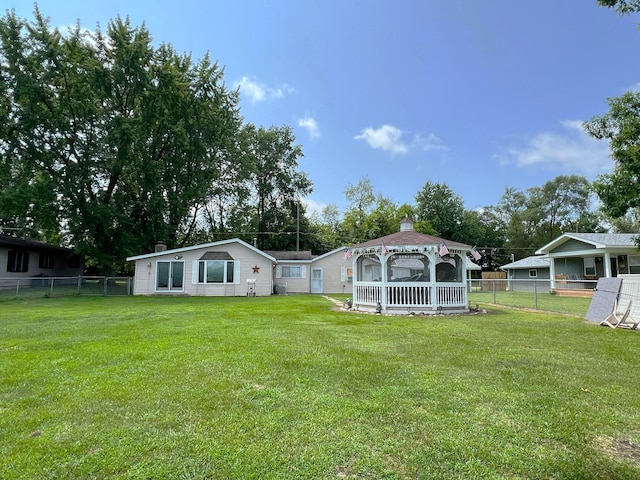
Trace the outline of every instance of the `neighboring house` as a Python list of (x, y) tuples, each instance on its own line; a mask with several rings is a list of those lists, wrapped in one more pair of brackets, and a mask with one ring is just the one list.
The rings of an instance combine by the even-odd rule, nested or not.
[(550, 278), (549, 267), (550, 260), (548, 255), (533, 255), (502, 266), (499, 269), (506, 270), (508, 279), (523, 280), (539, 280), (544, 279), (548, 280)]
[(468, 257), (467, 256), (466, 261), (467, 276), (469, 280), (478, 279), (482, 279), (482, 268)]
[(635, 274), (640, 273), (640, 252), (636, 244), (636, 238), (640, 235), (631, 233), (619, 234), (597, 233), (565, 233), (536, 251), (536, 254), (549, 255), (549, 274), (552, 289), (568, 285), (572, 282), (581, 283), (592, 282), (594, 288), (598, 278), (605, 277), (615, 277), (619, 274)]
[(66, 277), (82, 275), (84, 265), (81, 257), (75, 254), (73, 250), (34, 240), (26, 239), (5, 235), (0, 235), (0, 268), (3, 268), (0, 278), (6, 285), (8, 280), (38, 277)]
[(128, 257), (127, 261), (135, 261), (134, 294), (139, 295), (164, 294), (185, 294), (199, 296), (259, 296), (270, 295), (273, 290), (273, 281), (272, 272), (275, 258), (239, 239), (231, 239), (199, 245), (169, 250), (162, 244), (158, 244), (154, 253)]
[[(548, 291), (549, 287), (550, 271), (549, 266), (550, 262), (549, 255), (537, 255), (524, 258), (502, 266), (499, 268), (507, 272), (507, 288), (512, 291), (530, 291), (534, 289), (544, 291)], [(545, 280), (544, 285), (541, 283), (533, 283), (537, 280)]]

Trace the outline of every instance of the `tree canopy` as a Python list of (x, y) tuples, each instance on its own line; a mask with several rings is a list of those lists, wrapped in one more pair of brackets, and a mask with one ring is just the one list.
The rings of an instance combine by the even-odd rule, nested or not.
[(110, 22), (106, 31), (88, 32), (79, 26), (66, 33), (51, 28), (48, 21), (36, 8), (34, 21), (23, 20), (10, 11), (0, 21), (0, 227), (17, 229), (23, 234), (73, 246), (104, 274), (117, 269), (127, 255), (150, 251), (159, 239), (171, 246), (182, 245), (208, 232), (236, 227), (261, 231), (291, 228), (293, 201), (311, 192), (311, 181), (296, 168), (302, 151), (288, 127), (266, 129), (243, 123), (240, 113), (238, 91), (228, 91), (223, 80), (223, 69), (206, 55), (198, 62), (165, 44), (155, 47), (146, 26), (133, 27), (127, 19), (118, 18)]
[(619, 13), (624, 14), (640, 11), (640, 0), (597, 0), (600, 5), (616, 9)]
[(610, 98), (608, 102), (610, 108), (608, 113), (602, 116), (596, 116), (583, 124), (587, 133), (595, 138), (609, 140), (611, 155), (615, 162), (615, 167), (611, 174), (601, 175), (594, 184), (594, 188), (603, 204), (603, 208), (607, 215), (617, 218), (625, 215), (629, 209), (640, 207), (640, 141), (640, 92), (628, 92), (621, 96)]

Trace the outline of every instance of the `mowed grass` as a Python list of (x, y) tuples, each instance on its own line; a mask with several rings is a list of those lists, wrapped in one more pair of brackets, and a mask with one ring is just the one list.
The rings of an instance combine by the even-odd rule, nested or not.
[(486, 306), (488, 314), (405, 318), (334, 311), (326, 298), (308, 295), (259, 298), (122, 297), (58, 298), (0, 302), (0, 479), (472, 479), (603, 479), (640, 479), (640, 333), (590, 325), (580, 318)]

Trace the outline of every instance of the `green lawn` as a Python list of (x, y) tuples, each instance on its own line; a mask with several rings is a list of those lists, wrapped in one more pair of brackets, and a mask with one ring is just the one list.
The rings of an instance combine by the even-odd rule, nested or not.
[(500, 308), (485, 304), (488, 314), (405, 318), (331, 311), (332, 304), (322, 297), (309, 295), (248, 298), (79, 297), (0, 302), (0, 479), (453, 479), (640, 479), (640, 333), (588, 325), (582, 318)]

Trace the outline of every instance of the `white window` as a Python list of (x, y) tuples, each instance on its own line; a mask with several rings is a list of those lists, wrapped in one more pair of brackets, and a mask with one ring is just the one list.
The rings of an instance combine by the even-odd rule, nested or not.
[(349, 281), (353, 281), (353, 268), (351, 267), (347, 267), (343, 266), (342, 268), (341, 266), (341, 281), (344, 282)]
[(200, 260), (198, 263), (198, 272), (197, 283), (234, 283), (235, 274), (234, 261), (220, 260)]
[(584, 273), (585, 277), (587, 275), (594, 276), (596, 275), (595, 262), (595, 258), (593, 257), (586, 257), (588, 258), (584, 258)]
[(537, 269), (530, 269), (529, 272), (529, 277), (532, 278), (536, 278), (537, 276)]
[(27, 272), (29, 263), (29, 253), (24, 251), (10, 250), (8, 253), (7, 272)]
[(277, 267), (276, 274), (277, 272), (276, 278), (306, 278), (306, 266), (282, 265)]
[(630, 255), (628, 257), (629, 273), (634, 274), (640, 274), (640, 256), (636, 255)]

